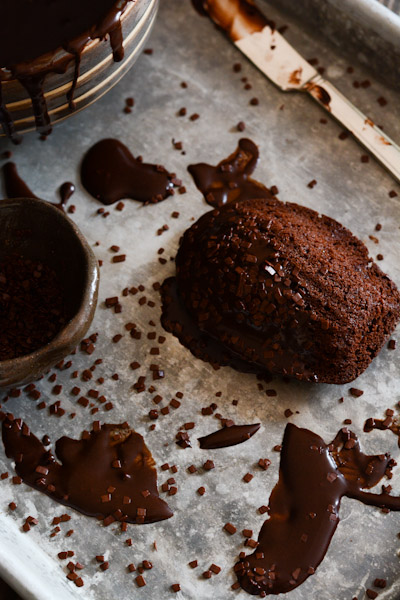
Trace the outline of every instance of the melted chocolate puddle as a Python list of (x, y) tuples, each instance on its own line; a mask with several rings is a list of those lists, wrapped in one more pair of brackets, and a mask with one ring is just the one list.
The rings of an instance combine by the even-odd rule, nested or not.
[(398, 437), (398, 445), (400, 448), (400, 424), (397, 419), (392, 416), (393, 415), (388, 415), (385, 419), (381, 419), (369, 418), (365, 421), (364, 428), (364, 432), (368, 433), (375, 429), (384, 431), (385, 430), (389, 430)]
[(297, 587), (313, 574), (325, 555), (339, 521), (340, 503), (343, 496), (356, 499), (368, 505), (400, 511), (400, 497), (393, 497), (386, 493), (378, 494), (364, 492), (362, 489), (374, 487), (395, 463), (388, 455), (369, 456), (362, 453), (355, 434), (343, 428), (329, 446), (318, 435), (306, 429), (301, 429), (292, 424), (287, 424), (282, 447), (279, 480), (272, 492), (269, 502), (269, 518), (262, 527), (258, 539), (258, 546), (254, 553), (236, 564), (235, 571), (242, 587), (249, 593), (263, 595), (285, 593)]
[(233, 425), (229, 427), (225, 427), (206, 436), (199, 438), (200, 448), (205, 449), (215, 449), (233, 446), (243, 443), (252, 437), (260, 428), (260, 423), (247, 425)]
[(174, 193), (173, 186), (177, 184), (174, 174), (169, 173), (163, 166), (142, 162), (141, 158), (134, 158), (128, 148), (116, 139), (105, 139), (98, 142), (88, 151), (83, 160), (81, 168), (81, 176), (83, 185), (91, 195), (106, 205), (110, 205), (121, 199), (129, 198), (146, 203), (156, 203), (163, 200)]
[[(44, 135), (50, 134), (52, 129), (44, 95), (44, 82), (49, 73), (65, 73), (71, 61), (75, 63), (73, 79), (67, 97), (71, 111), (76, 107), (73, 98), (79, 75), (81, 56), (86, 44), (91, 40), (109, 38), (114, 60), (121, 61), (124, 55), (121, 17), (127, 5), (131, 0), (98, 0), (94, 3), (86, 0), (59, 0), (52, 2), (45, 0), (18, 0), (3, 0), (0, 12), (0, 87), (2, 80), (16, 79), (24, 86), (31, 99), (37, 130)], [(17, 144), (21, 138), (16, 134), (12, 118), (6, 107), (0, 88), (0, 122), (5, 133)], [(59, 58), (57, 54), (57, 49), (63, 49), (67, 54)]]
[(244, 138), (239, 141), (237, 149), (228, 158), (224, 159), (216, 166), (201, 163), (190, 165), (188, 169), (194, 180), (197, 187), (202, 193), (207, 203), (214, 207), (220, 207), (229, 203), (258, 198), (272, 198), (272, 194), (264, 185), (250, 178), (258, 163), (259, 153), (257, 146), (251, 140)]
[(32, 198), (37, 199), (38, 197), (32, 192), (23, 179), (19, 176), (16, 165), (14, 162), (9, 161), (2, 167), (4, 179), (6, 194), (8, 198)]
[[(38, 199), (18, 173), (16, 165), (14, 162), (9, 161), (2, 167), (7, 199), (8, 198), (29, 198)], [(59, 190), (61, 201), (58, 203), (51, 203), (56, 207), (64, 211), (69, 198), (71, 197), (75, 190), (75, 185), (70, 182), (66, 182), (61, 185)]]
[(141, 435), (132, 430), (127, 423), (116, 425), (94, 423), (92, 432), (84, 431), (80, 440), (63, 437), (56, 442), (55, 453), (60, 462), (57, 462), (53, 454), (45, 448), (41, 441), (31, 433), (28, 427), (19, 419), (14, 419), (12, 415), (8, 415), (3, 422), (2, 432), (6, 455), (15, 460), (15, 469), (24, 482), (62, 504), (69, 506), (86, 515), (103, 519), (106, 526), (116, 520), (134, 523), (150, 523), (170, 518), (173, 514), (166, 503), (158, 496), (155, 462)]

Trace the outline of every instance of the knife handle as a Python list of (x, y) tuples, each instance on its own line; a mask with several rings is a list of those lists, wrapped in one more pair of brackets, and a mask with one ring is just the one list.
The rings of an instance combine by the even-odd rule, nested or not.
[(400, 182), (400, 147), (359, 110), (334, 86), (330, 82), (325, 80), (322, 77), (318, 76), (310, 80), (305, 86), (306, 91), (322, 106), (334, 117), (352, 133), (357, 140), (372, 154), (376, 157), (381, 164)]

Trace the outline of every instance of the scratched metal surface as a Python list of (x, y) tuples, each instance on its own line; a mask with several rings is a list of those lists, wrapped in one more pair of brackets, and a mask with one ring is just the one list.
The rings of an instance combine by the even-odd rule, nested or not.
[(336, 47), (338, 52), (346, 54), (362, 64), (378, 79), (386, 82), (396, 89), (400, 91), (400, 43), (399, 38), (400, 18), (396, 11), (390, 10), (375, 0), (326, 0), (322, 2), (318, 0), (303, 0), (299, 2), (292, 0), (270, 0), (273, 5), (299, 20), (310, 33), (319, 37), (322, 43), (329, 43)]
[[(54, 202), (59, 184), (71, 179), (78, 187), (70, 202), (77, 206), (74, 218), (92, 244), (101, 241), (95, 251), (103, 262), (99, 305), (91, 331), (100, 333), (95, 354), (89, 357), (78, 352), (69, 371), (55, 371), (64, 391), (58, 397), (51, 394), (52, 384), (46, 378), (37, 385), (48, 405), (59, 399), (67, 414), (60, 418), (36, 409), (36, 402), (26, 397), (7, 401), (6, 409), (25, 419), (37, 435), (49, 434), (53, 442), (63, 434), (77, 436), (97, 418), (114, 423), (126, 420), (144, 436), (159, 466), (165, 462), (177, 465), (178, 495), (167, 498), (176, 515), (166, 523), (129, 527), (126, 535), (68, 509), (72, 518), (55, 538), (50, 538), (52, 518), (66, 509), (26, 486), (13, 486), (8, 478), (0, 482), (0, 572), (26, 599), (81, 599), (175, 598), (189, 600), (232, 599), (239, 593), (229, 590), (235, 579), (232, 567), (243, 546), (242, 528), (252, 528), (255, 538), (264, 519), (256, 509), (267, 501), (278, 475), (279, 456), (271, 449), (281, 441), (285, 423), (284, 410), (300, 411), (291, 418), (292, 422), (315, 430), (328, 441), (349, 417), (366, 451), (399, 454), (394, 436), (384, 432), (361, 433), (365, 418), (380, 415), (399, 401), (399, 351), (385, 350), (353, 385), (365, 391), (360, 399), (350, 398), (348, 386), (310, 385), (276, 380), (269, 386), (279, 392), (271, 399), (257, 389), (256, 378), (225, 368), (217, 371), (197, 360), (169, 334), (158, 358), (148, 354), (154, 343), (145, 336), (135, 341), (127, 335), (123, 324), (134, 320), (143, 331), (154, 330), (161, 334), (159, 300), (151, 285), (173, 272), (173, 262), (159, 265), (157, 251), (162, 246), (167, 258), (175, 254), (180, 234), (207, 209), (185, 168), (192, 162), (202, 160), (215, 163), (234, 149), (240, 136), (235, 127), (239, 120), (246, 121), (246, 134), (260, 146), (261, 160), (254, 176), (266, 184), (279, 186), (281, 200), (296, 201), (339, 219), (365, 241), (372, 255), (383, 253), (382, 267), (400, 285), (400, 200), (388, 197), (389, 190), (400, 190), (376, 162), (361, 163), (362, 149), (352, 139), (339, 140), (340, 128), (312, 100), (299, 94), (283, 95), (263, 78), (206, 19), (200, 18), (186, 1), (170, 0), (163, 2), (151, 42), (155, 54), (142, 56), (133, 70), (109, 94), (86, 111), (58, 126), (45, 144), (31, 133), (17, 149), (4, 139), (0, 140), (0, 153), (10, 148), (21, 173), (36, 194)], [(375, 577), (387, 577), (388, 585), (379, 598), (393, 600), (400, 598), (398, 514), (387, 514), (347, 499), (343, 502), (341, 520), (328, 552), (317, 573), (289, 595), (292, 600), (364, 598)], [(100, 206), (80, 185), (78, 166), (84, 151), (104, 136), (114, 136), (127, 144), (134, 154), (167, 166), (181, 177), (188, 191), (155, 206), (144, 207), (128, 201), (122, 214), (111, 207), (107, 220), (95, 215)], [(345, 73), (352, 57), (344, 58), (268, 8), (278, 24), (289, 23), (287, 36), (306, 57), (318, 57), (328, 77), (365, 113), (400, 141), (399, 95), (373, 80), (368, 70), (354, 63), (354, 75)], [(218, 428), (216, 418), (201, 416), (201, 408), (216, 400), (219, 412), (239, 423), (262, 422), (262, 429), (244, 445), (212, 452), (200, 451), (195, 438)], [(149, 432), (148, 411), (154, 407), (149, 393), (136, 394), (131, 387), (153, 361), (165, 370), (165, 380), (154, 382), (166, 405), (178, 390), (185, 393), (181, 408), (158, 420), (155, 432)], [(98, 388), (115, 404), (113, 410), (92, 415), (69, 392), (76, 383), (83, 390)], [(146, 296), (157, 304), (154, 308), (139, 305), (139, 295), (122, 299), (123, 311), (119, 316), (105, 309), (102, 301), (127, 287), (144, 284)], [(57, 558), (58, 551), (72, 549), (83, 564), (84, 588), (78, 589), (66, 579), (66, 562)], [(103, 386), (71, 380), (71, 371), (89, 367), (98, 356), (105, 359), (94, 374), (106, 378)], [(155, 568), (145, 573), (147, 587), (138, 590), (126, 565), (151, 559)], [(184, 422), (197, 422), (191, 434), (193, 448), (184, 450), (174, 444), (175, 433)], [(199, 467), (210, 457), (217, 467), (208, 473), (189, 475), (185, 469), (192, 463)], [(117, 244), (128, 257), (125, 263), (111, 264), (110, 245)], [(38, 516), (39, 524), (26, 534), (20, 528), (27, 515)], [(213, 562), (222, 567), (221, 573), (205, 581), (201, 575)], [(109, 571), (101, 572), (93, 557), (103, 553), (110, 562)], [(175, 115), (182, 106), (201, 117), (195, 122)], [(0, 448), (0, 472), (13, 473), (13, 467)], [(260, 457), (269, 457), (273, 463), (266, 473), (254, 466)], [(136, 104), (131, 116), (123, 113), (125, 98), (134, 95)], [(231, 537), (221, 529), (230, 520), (239, 530)], [(171, 138), (184, 141), (185, 155), (172, 148)], [(379, 221), (382, 225), (377, 245), (369, 237)], [(353, 80), (372, 80), (369, 89), (353, 87)], [(247, 76), (253, 88), (246, 92), (239, 78)], [(128, 366), (135, 359), (144, 366), (133, 373)], [(250, 470), (254, 479), (246, 485), (240, 478)], [(392, 481), (394, 492), (400, 492), (398, 471)], [(165, 223), (170, 228), (159, 238), (155, 231)], [(126, 334), (117, 345), (109, 341), (117, 333)], [(233, 74), (232, 64), (241, 61), (242, 73)], [(187, 563), (197, 557), (200, 566), (192, 571)], [(183, 591), (173, 594), (170, 585), (179, 582)], [(159, 470), (160, 485), (172, 474)], [(207, 492), (201, 499), (195, 492), (202, 484)], [(388, 105), (381, 108), (376, 99), (384, 95)], [(18, 509), (11, 513), (7, 506), (14, 499)], [(259, 106), (248, 105), (253, 96), (259, 97)], [(314, 178), (318, 183), (312, 191), (306, 185)], [(75, 533), (68, 539), (64, 533), (73, 527)], [(179, 219), (169, 217), (173, 211), (180, 211)], [(121, 377), (116, 382), (110, 376), (117, 371)], [(131, 548), (124, 543), (127, 537), (133, 538)]]

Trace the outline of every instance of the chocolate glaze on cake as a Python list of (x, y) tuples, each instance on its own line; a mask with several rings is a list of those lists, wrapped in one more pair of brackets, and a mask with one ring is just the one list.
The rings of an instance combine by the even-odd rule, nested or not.
[(86, 515), (103, 519), (106, 525), (116, 520), (142, 524), (159, 521), (172, 517), (172, 513), (167, 504), (158, 495), (155, 462), (141, 435), (132, 430), (127, 423), (117, 425), (94, 423), (92, 431), (84, 431), (80, 440), (75, 440), (64, 436), (55, 443), (55, 453), (60, 462), (57, 462), (54, 456), (20, 419), (15, 419), (9, 413), (3, 422), (2, 434), (6, 455), (15, 460), (15, 469), (24, 482), (49, 496), (60, 503), (71, 507)]
[(302, 380), (341, 384), (351, 381), (364, 371), (395, 327), (400, 315), (400, 295), (395, 285), (369, 257), (366, 246), (337, 221), (294, 203), (284, 203), (271, 196), (265, 199), (247, 200), (206, 213), (184, 234), (176, 259), (176, 278), (167, 279), (162, 288), (163, 308), (162, 322), (167, 331), (174, 333), (195, 355), (216, 365), (228, 364), (240, 370), (250, 370), (291, 376)]
[(129, 198), (146, 203), (156, 203), (165, 199), (174, 193), (173, 187), (177, 184), (178, 180), (162, 166), (143, 162), (141, 157), (135, 158), (126, 146), (116, 139), (102, 139), (89, 149), (84, 158), (81, 167), (81, 176), (83, 185), (90, 194), (107, 206), (123, 198)]
[(242, 587), (251, 594), (262, 596), (289, 592), (314, 573), (327, 551), (329, 544), (339, 522), (339, 512), (342, 496), (356, 499), (368, 505), (400, 511), (400, 497), (393, 497), (386, 493), (377, 494), (362, 491), (376, 485), (395, 464), (388, 454), (370, 456), (363, 454), (356, 436), (346, 429), (341, 429), (331, 444), (327, 445), (320, 436), (306, 429), (301, 429), (292, 424), (287, 424), (282, 445), (279, 480), (272, 492), (269, 501), (269, 518), (261, 528), (255, 552), (238, 562), (234, 569)]
[(79, 74), (79, 68), (82, 51), (90, 40), (101, 39), (108, 34), (115, 62), (122, 60), (124, 55), (121, 25), (121, 17), (128, 3), (134, 0), (97, 0), (93, 2), (86, 0), (10, 0), (2, 0), (0, 8), (0, 119), (4, 132), (14, 140), (18, 141), (11, 115), (7, 110), (2, 97), (2, 81), (17, 79), (25, 88), (30, 96), (37, 129), (44, 135), (51, 133), (51, 126), (43, 91), (45, 78), (50, 73), (64, 73), (72, 60), (75, 64), (74, 75), (67, 97), (72, 110), (74, 108), (73, 95)]

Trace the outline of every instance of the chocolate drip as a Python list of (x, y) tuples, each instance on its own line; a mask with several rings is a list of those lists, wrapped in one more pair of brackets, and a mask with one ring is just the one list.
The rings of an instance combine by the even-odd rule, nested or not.
[(269, 518), (261, 528), (256, 551), (235, 565), (235, 571), (242, 587), (251, 594), (269, 595), (288, 592), (303, 583), (316, 569), (324, 557), (339, 521), (340, 502), (343, 496), (359, 500), (366, 504), (398, 511), (400, 507), (400, 497), (393, 497), (386, 493), (378, 494), (368, 493), (361, 490), (375, 486), (394, 464), (388, 455), (368, 456), (362, 453), (355, 434), (343, 428), (330, 445), (325, 444), (321, 437), (306, 429), (301, 429), (289, 423), (285, 430), (282, 447), (279, 480), (272, 492), (269, 503)]
[(65, 207), (68, 201), (75, 191), (75, 185), (71, 182), (65, 182), (60, 186), (59, 191), (60, 199), (61, 199), (60, 203), (55, 204), (56, 207), (62, 210), (65, 210)]
[(233, 425), (229, 427), (225, 427), (204, 437), (198, 438), (198, 440), (202, 449), (215, 449), (233, 446), (243, 443), (252, 437), (260, 428), (260, 423), (249, 425)]
[(15, 163), (10, 161), (8, 162), (2, 167), (7, 198), (38, 198), (30, 189), (27, 185), (19, 175)]
[(194, 180), (197, 187), (202, 193), (207, 203), (214, 207), (220, 207), (224, 205), (249, 199), (262, 198), (272, 198), (272, 194), (264, 185), (250, 178), (258, 162), (259, 154), (257, 146), (251, 140), (244, 138), (239, 141), (237, 149), (227, 158), (222, 160), (216, 167), (203, 163), (190, 165), (188, 169)]
[(76, 106), (74, 99), (74, 96), (78, 79), (80, 73), (81, 53), (75, 53), (74, 56), (75, 63), (74, 66), (74, 74), (73, 79), (70, 90), (67, 93), (67, 99), (69, 106), (70, 110), (75, 110)]
[(83, 185), (90, 194), (107, 206), (123, 198), (129, 198), (146, 203), (155, 203), (163, 200), (173, 193), (174, 177), (163, 166), (142, 162), (141, 158), (134, 158), (128, 148), (116, 139), (104, 139), (95, 144), (86, 154), (81, 165), (81, 176)]
[(12, 117), (3, 101), (3, 95), (1, 77), (0, 79), (0, 123), (6, 136), (8, 136), (15, 144), (19, 144), (22, 140), (21, 136), (17, 134), (15, 128)]
[(21, 420), (8, 415), (3, 423), (3, 439), (6, 455), (16, 461), (15, 469), (24, 482), (62, 504), (69, 506), (86, 515), (104, 519), (106, 525), (116, 520), (134, 523), (150, 523), (170, 518), (172, 513), (167, 504), (158, 496), (155, 462), (141, 435), (132, 430), (127, 423), (116, 425), (95, 423), (91, 432), (84, 431), (80, 440), (75, 440), (64, 436), (56, 442), (55, 451), (59, 463), (55, 458)]
[(375, 429), (384, 431), (385, 430), (389, 430), (398, 437), (398, 445), (400, 448), (400, 425), (397, 419), (393, 419), (393, 415), (388, 415), (385, 419), (381, 419), (369, 418), (365, 421), (364, 428), (364, 432), (368, 433)]
[(45, 136), (51, 134), (52, 130), (50, 123), (50, 118), (48, 113), (47, 106), (43, 91), (46, 74), (41, 74), (43, 75), (20, 78), (20, 82), (25, 88), (31, 99), (33, 112), (37, 131)]
[[(4, 0), (0, 9), (0, 38), (2, 42), (0, 50), (0, 82), (15, 79), (19, 80), (27, 91), (31, 99), (37, 129), (44, 135), (51, 133), (50, 120), (43, 91), (45, 78), (50, 73), (64, 73), (73, 59), (75, 63), (73, 79), (67, 97), (71, 111), (75, 108), (73, 98), (79, 75), (81, 53), (89, 40), (102, 39), (109, 35), (114, 61), (121, 61), (124, 55), (121, 18), (127, 4), (133, 0), (99, 0), (94, 3), (87, 0), (57, 0), (53, 2), (46, 0), (18, 0)], [(0, 122), (6, 135), (17, 143), (18, 139), (14, 134), (14, 127), (11, 115), (6, 112), (0, 98)], [(60, 50), (64, 50), (66, 54), (60, 57)]]
[[(3, 174), (6, 192), (6, 196), (9, 198), (39, 198), (30, 189), (25, 182), (19, 175), (15, 163), (10, 161), (3, 166)], [(53, 203), (53, 205), (63, 211), (67, 202), (74, 192), (75, 190), (75, 185), (70, 182), (66, 182), (61, 185), (59, 190), (61, 201), (58, 203)]]
[(123, 60), (124, 56), (123, 40), (122, 29), (120, 20), (119, 20), (115, 27), (110, 33), (110, 43), (112, 48), (113, 54), (113, 58), (115, 62), (119, 62)]

